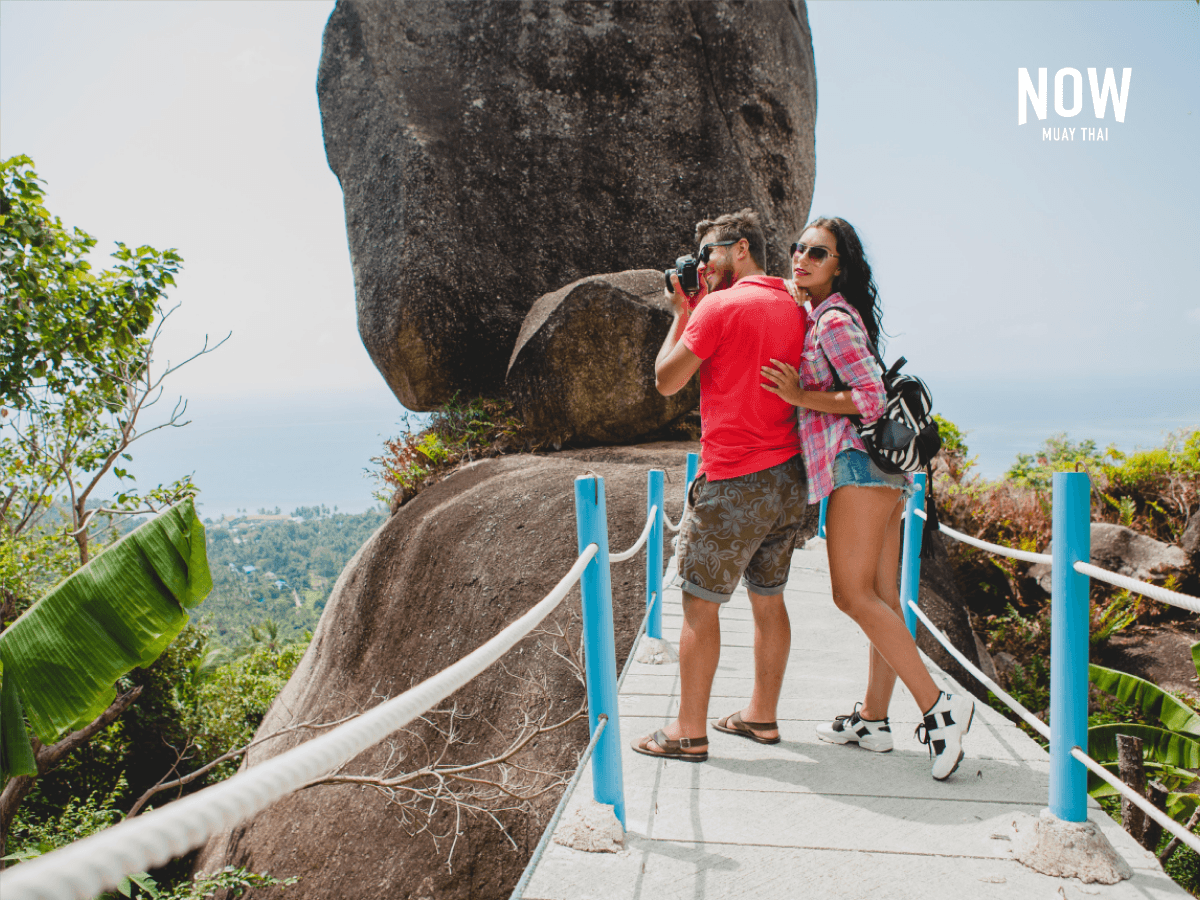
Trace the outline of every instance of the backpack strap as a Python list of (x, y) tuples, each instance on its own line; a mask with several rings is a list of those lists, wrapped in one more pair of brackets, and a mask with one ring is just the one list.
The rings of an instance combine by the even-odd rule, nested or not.
[[(888, 369), (875, 344), (867, 333), (867, 342), (880, 368), (881, 373), (886, 373), (885, 377), (890, 376), (895, 373)], [(837, 391), (846, 390), (848, 387), (840, 377), (834, 364), (822, 346), (820, 351), (825, 355), (834, 379), (834, 386)], [(820, 347), (815, 334), (818, 324), (831, 311), (838, 310), (849, 315), (846, 308), (837, 304), (833, 304), (826, 308), (813, 322), (814, 342)], [(892, 369), (897, 371), (907, 360), (902, 357), (893, 365)]]

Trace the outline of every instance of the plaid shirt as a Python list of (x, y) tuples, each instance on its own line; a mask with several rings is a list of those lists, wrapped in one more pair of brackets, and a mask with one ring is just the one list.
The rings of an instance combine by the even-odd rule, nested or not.
[[(834, 389), (834, 377), (831, 361), (865, 422), (875, 421), (884, 413), (886, 394), (879, 366), (871, 350), (867, 333), (860, 315), (836, 292), (813, 309), (809, 322), (816, 322), (826, 309), (834, 306), (839, 310), (821, 318), (816, 328), (810, 328), (805, 337), (800, 368), (801, 383), (805, 390), (830, 391)], [(798, 425), (808, 478), (810, 504), (818, 503), (833, 491), (833, 462), (838, 453), (847, 449), (867, 449), (848, 416), (798, 408)]]

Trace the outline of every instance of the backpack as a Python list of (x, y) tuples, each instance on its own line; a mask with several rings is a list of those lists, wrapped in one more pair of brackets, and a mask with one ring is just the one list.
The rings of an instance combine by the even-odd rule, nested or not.
[[(849, 416), (873, 461), (887, 474), (912, 473), (927, 468), (941, 448), (941, 440), (931, 411), (932, 403), (931, 396), (925, 384), (915, 376), (898, 374), (907, 361), (902, 356), (888, 369), (873, 342), (868, 341), (883, 374), (882, 379), (886, 394), (884, 412), (876, 421), (863, 425), (860, 415)], [(836, 390), (847, 389), (830, 360)], [(835, 305), (826, 309), (813, 324), (814, 332), (821, 318), (834, 309), (845, 309)]]

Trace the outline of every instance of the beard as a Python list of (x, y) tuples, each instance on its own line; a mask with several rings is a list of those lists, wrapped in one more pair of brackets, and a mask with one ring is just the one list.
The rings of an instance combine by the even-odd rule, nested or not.
[(732, 268), (726, 265), (706, 272), (706, 281), (708, 285), (708, 293), (711, 293), (732, 287), (734, 283), (734, 273)]

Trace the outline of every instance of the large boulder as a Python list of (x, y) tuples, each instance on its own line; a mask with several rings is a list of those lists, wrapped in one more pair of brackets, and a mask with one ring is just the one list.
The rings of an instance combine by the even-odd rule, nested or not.
[(786, 248), (807, 217), (813, 184), (816, 93), (813, 54), (805, 6), (783, 0), (696, 2), (375, 2), (339, 0), (326, 28), (317, 86), (328, 160), (342, 184), (361, 338), (394, 394), (410, 409), (430, 410), (455, 394), (502, 396), (506, 370), (522, 323), (536, 299), (593, 273), (664, 267), (693, 246), (695, 221), (750, 205), (762, 213), (768, 237), (768, 272), (786, 272)]
[(654, 433), (695, 409), (699, 402), (699, 379), (692, 379), (684, 389), (670, 397), (661, 396), (654, 387), (654, 361), (672, 320), (669, 301), (665, 298), (663, 273), (649, 269), (586, 277), (539, 299), (524, 320), (508, 370), (508, 389), (523, 419), (535, 432), (559, 441), (575, 438), (612, 443), (629, 441)]
[[(646, 470), (656, 466), (682, 476), (690, 444), (660, 444), (539, 457), (511, 456), (477, 462), (425, 490), (398, 511), (364, 545), (339, 578), (306, 655), (265, 718), (256, 737), (278, 736), (252, 748), (244, 765), (255, 766), (320, 733), (293, 725), (337, 721), (407, 690), (485, 642), (547, 594), (577, 559), (573, 478), (592, 469), (605, 479), (610, 545), (620, 550), (634, 543), (646, 519)], [(412, 797), (382, 786), (320, 785), (293, 793), (226, 835), (209, 841), (198, 863), (203, 872), (234, 864), (300, 880), (286, 895), (297, 900), (509, 897), (561, 794), (561, 785), (536, 799), (531, 812), (513, 811), (511, 802), (485, 802), (507, 829), (515, 847), (486, 815), (442, 801), (427, 820), (428, 796), (409, 810), (393, 801)], [(501, 752), (517, 735), (525, 712), (536, 717), (549, 710), (549, 723), (579, 706), (583, 690), (569, 668), (548, 648), (549, 638), (534, 634), (439, 707), (459, 710), (446, 762), (475, 762)], [(395, 774), (420, 768), (446, 744), (436, 729), (450, 726), (447, 715), (417, 721), (354, 759), (343, 771), (353, 775)], [(644, 613), (644, 556), (612, 566), (617, 662), (622, 665)], [(587, 741), (587, 722), (581, 720), (539, 738), (512, 761), (530, 769), (570, 776)], [(564, 626), (579, 638), (577, 587), (549, 627)], [(683, 504), (683, 477), (666, 483), (665, 511), (677, 520)], [(473, 774), (494, 780), (502, 773), (486, 768)], [(455, 789), (467, 801), (470, 785), (460, 782)], [(510, 769), (514, 787), (527, 773)]]
[[(1182, 576), (1189, 563), (1188, 555), (1181, 547), (1162, 542), (1121, 525), (1109, 523), (1092, 523), (1090, 527), (1090, 562), (1101, 568), (1142, 581), (1159, 584), (1169, 575)], [(1031, 566), (1028, 573), (1048, 594), (1052, 591), (1052, 567), (1048, 564), (1036, 564)], [(1044, 552), (1051, 553), (1051, 545)]]

